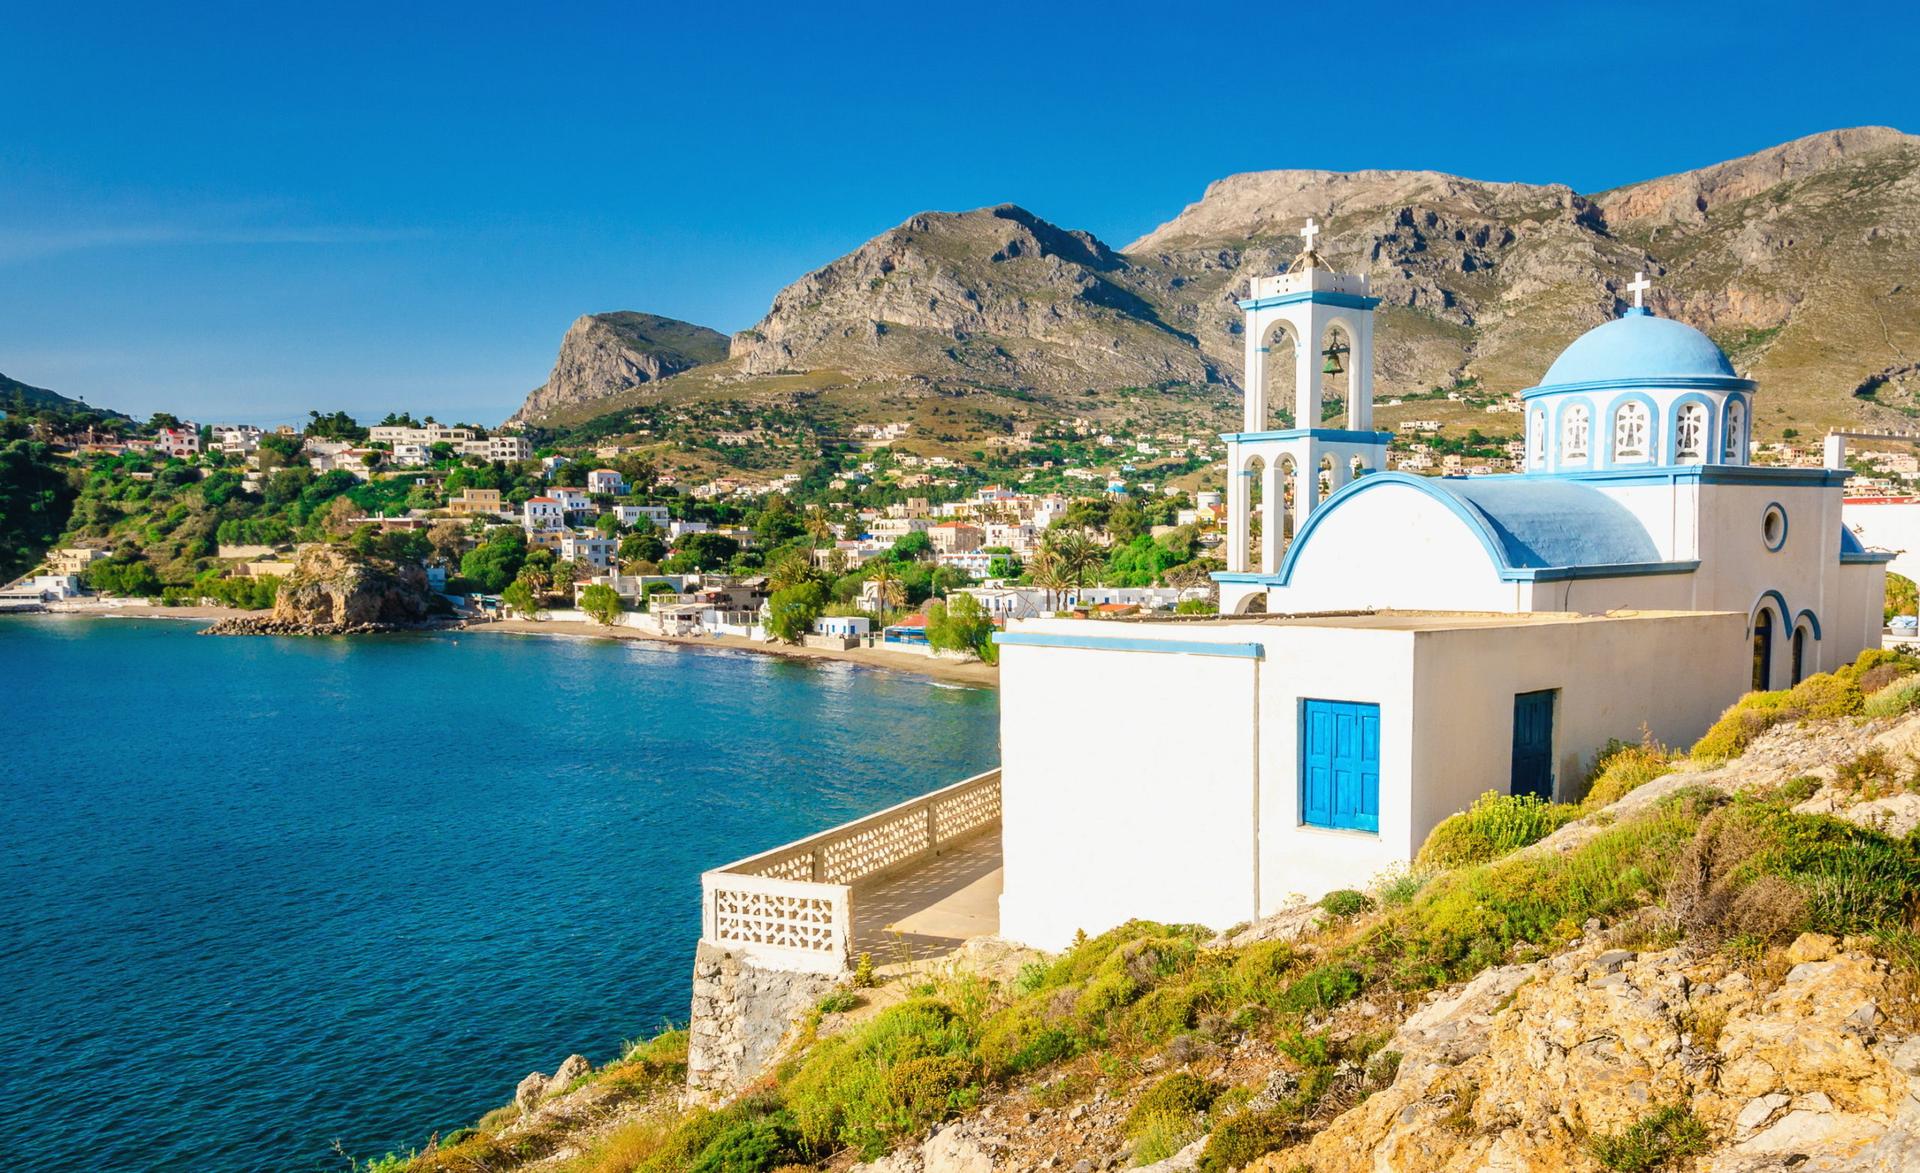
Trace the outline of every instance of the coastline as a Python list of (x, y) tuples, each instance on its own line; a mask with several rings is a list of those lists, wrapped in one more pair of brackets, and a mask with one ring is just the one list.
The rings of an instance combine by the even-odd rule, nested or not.
[[(516, 635), (542, 635), (566, 638), (607, 639), (735, 650), (801, 661), (838, 661), (866, 667), (918, 675), (946, 683), (971, 687), (998, 688), (998, 667), (977, 661), (952, 661), (914, 654), (873, 649), (840, 650), (762, 643), (736, 636), (677, 636), (645, 633), (631, 628), (610, 628), (590, 623), (559, 623), (550, 621), (499, 620), (446, 628), (429, 634), (462, 634), (480, 632)], [(33, 613), (43, 615), (205, 621), (260, 614), (240, 609), (215, 606), (161, 606), (144, 603), (109, 606), (64, 604), (59, 609)]]
[(835, 661), (928, 677), (942, 682), (974, 687), (997, 688), (999, 682), (998, 667), (977, 661), (952, 661), (914, 654), (871, 649), (839, 650), (763, 643), (736, 636), (677, 636), (648, 633), (629, 628), (608, 628), (597, 624), (557, 623), (549, 621), (499, 620), (449, 629), (449, 633), (491, 632), (514, 635), (546, 635), (570, 638), (605, 639), (727, 649), (803, 661)]

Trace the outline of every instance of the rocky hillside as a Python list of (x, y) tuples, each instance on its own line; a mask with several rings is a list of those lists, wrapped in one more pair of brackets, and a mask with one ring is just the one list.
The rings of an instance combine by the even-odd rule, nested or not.
[(103, 416), (126, 418), (118, 412), (89, 405), (80, 400), (69, 397), (47, 389), (27, 384), (0, 373), (0, 409), (17, 397), (28, 407), (64, 411), (91, 410)]
[[(1211, 185), (1200, 201), (1121, 251), (1012, 207), (919, 215), (782, 290), (762, 322), (734, 338), (729, 359), (665, 384), (700, 397), (746, 396), (804, 378), (810, 391), (841, 386), (1019, 396), (1043, 413), (1084, 413), (1085, 391), (1201, 385), (1227, 405), (1241, 375), (1240, 314), (1234, 304), (1250, 277), (1283, 268), (1299, 251), (1298, 226), (1310, 214), (1326, 226), (1319, 249), (1333, 266), (1369, 273), (1384, 301), (1378, 370), (1384, 394), (1446, 387), (1467, 378), (1496, 393), (1530, 386), (1561, 346), (1623, 305), (1623, 285), (1637, 269), (1653, 275), (1655, 307), (1709, 331), (1764, 386), (1758, 422), (1765, 433), (1845, 423), (1906, 426), (1920, 411), (1920, 140), (1887, 128), (1826, 132), (1715, 166), (1589, 195), (1555, 184), (1492, 183), (1425, 171), (1270, 171), (1231, 176)], [(583, 419), (597, 406), (577, 400), (561, 416)], [(598, 404), (605, 411), (633, 401), (631, 394)]]
[(619, 311), (584, 315), (574, 321), (563, 338), (556, 362), (547, 382), (530, 393), (514, 420), (540, 419), (567, 408), (602, 401), (642, 385), (654, 383), (688, 369), (726, 357), (727, 336), (706, 327), (646, 313)]
[(1687, 756), (1634, 746), (1609, 759), (1583, 805), (1547, 807), (1506, 799), (1441, 825), (1416, 868), (1216, 936), (1196, 927), (1131, 923), (1048, 958), (983, 937), (945, 961), (882, 969), (878, 984), (834, 990), (795, 1020), (781, 1061), (730, 1103), (695, 1108), (682, 1100), (687, 1034), (672, 1031), (595, 1070), (580, 1057), (521, 1082), (513, 1103), (413, 1158), (409, 1172), (528, 1169), (581, 1173), (802, 1169), (894, 1173), (1118, 1169), (1343, 1173), (1881, 1171), (1920, 1168), (1920, 810), (1920, 676), (1912, 660), (1872, 651), (1853, 667), (1739, 703)]

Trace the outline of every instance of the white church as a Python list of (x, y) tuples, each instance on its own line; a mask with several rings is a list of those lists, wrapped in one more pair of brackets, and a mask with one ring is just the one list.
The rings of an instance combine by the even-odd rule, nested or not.
[(1575, 799), (1591, 760), (1611, 737), (1688, 745), (1744, 690), (1784, 687), (1879, 644), (1886, 554), (1868, 552), (1841, 522), (1845, 470), (1749, 465), (1754, 386), (1703, 333), (1644, 308), (1642, 278), (1625, 313), (1577, 338), (1524, 393), (1525, 470), (1513, 475), (1433, 478), (1385, 471), (1390, 435), (1372, 426), (1374, 299), (1366, 277), (1323, 269), (1308, 225), (1307, 248), (1287, 273), (1255, 279), (1247, 299), (1244, 429), (1227, 435), (1229, 534), (1219, 616), (1175, 621), (1027, 619), (1002, 632), (1003, 936), (1051, 949), (1134, 917), (1226, 927), (1373, 877), (1412, 858), (1434, 825), (1489, 790)]

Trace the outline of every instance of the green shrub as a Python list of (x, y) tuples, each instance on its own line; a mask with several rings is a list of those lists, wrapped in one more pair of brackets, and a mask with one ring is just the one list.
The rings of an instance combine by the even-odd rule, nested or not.
[(1280, 1008), (1296, 1014), (1333, 1009), (1356, 997), (1364, 986), (1364, 976), (1359, 971), (1339, 963), (1329, 963), (1310, 970), (1288, 986), (1277, 1001)]
[(1920, 707), (1920, 673), (1913, 673), (1901, 677), (1868, 695), (1863, 707), (1863, 714), (1868, 717), (1878, 718), (1897, 717)]
[[(810, 1149), (825, 1150), (843, 1146), (857, 1149), (870, 1160), (886, 1151), (894, 1139), (925, 1124), (921, 1111), (938, 1086), (942, 1097), (958, 1093), (941, 1082), (961, 1069), (953, 1065), (908, 1067), (915, 1060), (937, 1057), (959, 1060), (971, 1073), (976, 1024), (941, 999), (921, 996), (888, 1008), (871, 1020), (819, 1044), (787, 1082), (783, 1093), (801, 1143)], [(899, 1098), (908, 1093), (917, 1098), (913, 1104)]]
[(1588, 789), (1582, 805), (1586, 810), (1595, 810), (1613, 803), (1640, 786), (1670, 772), (1673, 767), (1666, 753), (1659, 747), (1648, 744), (1610, 742), (1608, 747), (1597, 757), (1589, 778)]
[(1695, 761), (1717, 763), (1737, 757), (1756, 739), (1776, 724), (1797, 716), (1786, 711), (1787, 692), (1754, 692), (1746, 694), (1729, 707), (1692, 748), (1691, 755)]
[(1449, 817), (1433, 829), (1418, 855), (1416, 865), (1426, 868), (1454, 868), (1489, 861), (1545, 837), (1578, 815), (1578, 809), (1570, 804), (1548, 803), (1532, 795), (1503, 795), (1490, 791), (1478, 798), (1468, 810)]
[(1708, 1146), (1708, 1135), (1705, 1127), (1685, 1105), (1669, 1105), (1650, 1113), (1621, 1133), (1595, 1136), (1588, 1141), (1589, 1152), (1602, 1166), (1617, 1173), (1647, 1173), (1667, 1167), (1674, 1161), (1704, 1152)]
[(1199, 1173), (1225, 1173), (1242, 1168), (1258, 1157), (1286, 1146), (1296, 1139), (1297, 1125), (1293, 1114), (1282, 1109), (1262, 1112), (1242, 1111), (1229, 1116), (1214, 1127), (1196, 1166)]
[(1904, 926), (1920, 907), (1920, 846), (1912, 838), (1896, 840), (1884, 834), (1824, 815), (1807, 815), (1754, 806), (1743, 813), (1766, 843), (1755, 855), (1756, 870), (1791, 882), (1804, 891), (1808, 902), (1808, 928), (1838, 936)]
[(888, 1074), (888, 1094), (900, 1114), (896, 1122), (900, 1131), (916, 1132), (923, 1126), (945, 1119), (970, 1104), (978, 1095), (975, 1064), (971, 1059), (950, 1055), (938, 1055), (908, 1060), (897, 1065)]
[(1717, 763), (1739, 756), (1757, 738), (1775, 725), (1805, 719), (1828, 719), (1862, 714), (1866, 702), (1865, 691), (1872, 691), (1895, 670), (1912, 666), (1912, 660), (1897, 652), (1875, 648), (1866, 650), (1852, 663), (1833, 672), (1812, 675), (1789, 690), (1748, 693), (1731, 706), (1690, 751), (1695, 760)]
[(1207, 1110), (1221, 1091), (1217, 1086), (1190, 1073), (1182, 1071), (1165, 1076), (1145, 1091), (1127, 1117), (1124, 1127), (1125, 1133), (1131, 1138), (1155, 1117), (1191, 1118)]
[(790, 1120), (782, 1113), (737, 1122), (719, 1131), (688, 1167), (689, 1173), (761, 1173), (775, 1168), (798, 1156)]
[(818, 1003), (817, 1008), (822, 1014), (834, 1014), (847, 1012), (864, 1004), (864, 999), (852, 990), (842, 989), (829, 994)]
[(1329, 893), (1320, 900), (1319, 906), (1331, 915), (1337, 917), (1348, 917), (1369, 911), (1373, 906), (1372, 900), (1363, 893), (1350, 889), (1341, 889)]

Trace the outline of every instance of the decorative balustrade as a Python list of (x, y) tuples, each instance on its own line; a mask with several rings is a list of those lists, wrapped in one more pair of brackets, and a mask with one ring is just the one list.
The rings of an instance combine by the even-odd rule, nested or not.
[(740, 950), (759, 965), (806, 972), (837, 973), (851, 962), (853, 887), (921, 862), (960, 840), (998, 825), (1001, 813), (1000, 771), (996, 769), (810, 837), (703, 874), (703, 938), (711, 944)]

